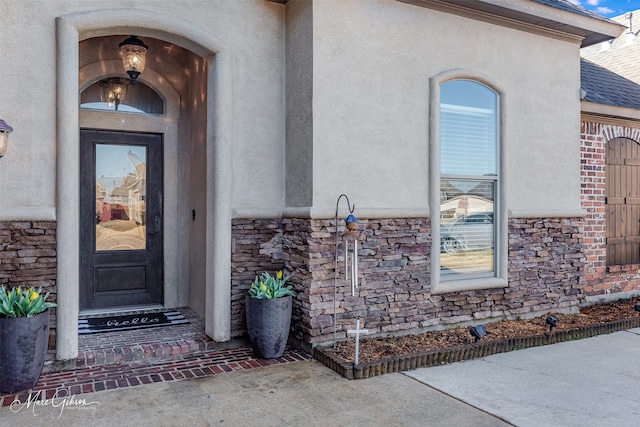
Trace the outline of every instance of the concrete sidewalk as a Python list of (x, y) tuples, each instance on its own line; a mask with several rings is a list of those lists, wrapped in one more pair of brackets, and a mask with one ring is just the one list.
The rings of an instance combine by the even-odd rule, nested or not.
[(303, 361), (214, 375), (197, 379), (159, 383), (129, 388), (76, 395), (76, 400), (54, 399), (53, 403), (46, 406), (17, 405), (0, 408), (0, 426), (137, 426), (381, 426), (503, 426), (507, 424), (494, 417), (432, 389), (411, 378), (401, 374), (391, 374), (360, 381), (349, 381), (315, 361)]
[(315, 361), (303, 361), (219, 374), (197, 379), (165, 382), (122, 389), (83, 394), (70, 398), (53, 399), (45, 405), (21, 404), (0, 408), (0, 425), (93, 426), (256, 426), (503, 426), (512, 424), (519, 426), (636, 426), (640, 415), (640, 328), (587, 339), (516, 351), (444, 366), (419, 369), (401, 374), (389, 374), (362, 380), (347, 380)]
[(518, 426), (637, 426), (640, 422), (640, 328), (587, 339), (499, 354), (476, 360), (444, 366), (418, 369), (406, 374), (428, 385)]

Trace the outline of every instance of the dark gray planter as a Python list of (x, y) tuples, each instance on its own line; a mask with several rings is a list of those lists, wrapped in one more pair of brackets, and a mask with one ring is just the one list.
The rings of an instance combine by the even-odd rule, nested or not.
[(50, 312), (47, 310), (42, 313), (31, 317), (5, 318), (0, 318), (0, 392), (11, 393), (32, 389), (36, 384), (40, 376), (46, 356), (48, 344), (50, 320)]
[(259, 358), (266, 359), (270, 359), (279, 357), (283, 354), (288, 338), (291, 320), (292, 308), (292, 296), (272, 299), (257, 299), (246, 296), (246, 311), (247, 329), (254, 351)]

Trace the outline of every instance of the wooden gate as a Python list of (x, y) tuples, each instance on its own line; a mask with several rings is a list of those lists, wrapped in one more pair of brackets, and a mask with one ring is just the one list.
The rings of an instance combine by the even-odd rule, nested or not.
[(608, 142), (606, 157), (606, 219), (607, 265), (640, 264), (640, 152), (638, 143), (628, 138), (615, 138)]

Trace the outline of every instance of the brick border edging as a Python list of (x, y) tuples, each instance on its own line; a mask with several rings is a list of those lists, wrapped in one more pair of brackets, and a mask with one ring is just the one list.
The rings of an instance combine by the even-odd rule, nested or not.
[[(311, 358), (306, 353), (287, 347), (283, 356), (273, 359), (257, 359), (249, 345), (235, 348), (207, 350), (195, 353), (177, 355), (171, 358), (163, 359), (159, 364), (157, 360), (147, 359), (147, 363), (135, 361), (103, 365), (86, 366), (80, 369), (43, 373), (33, 389), (12, 393), (0, 393), (0, 409), (9, 406), (17, 399), (23, 404), (28, 403), (30, 398), (32, 404), (37, 405), (46, 399), (57, 399), (72, 398), (77, 395), (115, 389), (120, 389), (155, 383), (206, 377), (219, 374), (280, 364), (309, 360)], [(63, 403), (53, 401), (53, 406)]]
[(575, 340), (640, 327), (640, 316), (601, 324), (566, 330), (559, 330), (538, 335), (482, 342), (419, 353), (403, 355), (361, 364), (356, 366), (337, 357), (330, 347), (318, 346), (314, 347), (314, 358), (347, 379), (363, 379), (388, 373), (399, 372), (424, 367), (429, 367), (488, 356), (493, 354)]

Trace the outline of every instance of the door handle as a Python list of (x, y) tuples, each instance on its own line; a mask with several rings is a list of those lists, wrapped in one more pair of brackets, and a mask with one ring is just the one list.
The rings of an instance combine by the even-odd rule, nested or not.
[(154, 225), (153, 230), (148, 233), (149, 235), (154, 236), (159, 235), (161, 231), (161, 219), (159, 216), (155, 216), (157, 217), (154, 217)]

